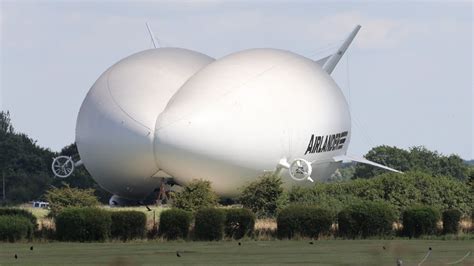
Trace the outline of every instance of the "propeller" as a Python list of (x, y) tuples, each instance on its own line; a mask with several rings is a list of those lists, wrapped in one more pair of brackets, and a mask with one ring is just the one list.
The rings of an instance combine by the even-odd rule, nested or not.
[(314, 182), (314, 180), (310, 177), (312, 172), (312, 168), (311, 163), (303, 159), (296, 159), (290, 164), (289, 169), (289, 173), (291, 178), (296, 181), (303, 181), (307, 179), (308, 180), (312, 182)]
[(53, 158), (52, 166), (52, 170), (55, 176), (61, 178), (66, 178), (70, 176), (73, 172), (75, 167), (75, 164), (71, 157), (67, 156), (57, 156), (59, 157)]

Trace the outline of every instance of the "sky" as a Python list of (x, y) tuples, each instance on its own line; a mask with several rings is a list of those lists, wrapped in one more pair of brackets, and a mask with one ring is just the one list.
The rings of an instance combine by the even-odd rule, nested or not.
[(57, 151), (74, 141), (76, 119), (81, 103), (92, 84), (107, 68), (126, 56), (153, 47), (144, 23), (149, 22), (161, 46), (187, 48), (218, 58), (241, 50), (262, 47), (288, 50), (316, 60), (333, 51), (357, 24), (363, 25), (360, 33), (332, 75), (344, 93), (350, 106), (352, 119), (352, 136), (349, 153), (363, 155), (374, 146), (385, 145), (407, 148), (421, 145), (446, 155), (456, 154), (467, 160), (474, 158), (473, 85), (473, 4), (469, 1), (414, 2), (404, 1), (349, 2), (335, 1), (224, 1), (198, 2), (168, 1), (0, 1), (0, 109), (10, 111), (16, 131), (26, 133), (40, 145)]

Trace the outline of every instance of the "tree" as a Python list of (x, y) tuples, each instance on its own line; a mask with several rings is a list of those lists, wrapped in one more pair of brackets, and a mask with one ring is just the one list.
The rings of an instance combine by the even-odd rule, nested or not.
[[(409, 152), (395, 147), (385, 146), (377, 146), (379, 147), (372, 148), (365, 156), (366, 159), (373, 161), (404, 172), (410, 169), (409, 156)], [(359, 178), (371, 178), (382, 173), (386, 171), (373, 166), (368, 165), (364, 164), (357, 164), (353, 177), (354, 179)]]
[(0, 134), (5, 134), (10, 133), (10, 134), (14, 132), (14, 130), (13, 126), (11, 122), (10, 115), (9, 111), (3, 112), (5, 111), (1, 111), (0, 114)]
[[(39, 199), (51, 185), (58, 187), (62, 186), (62, 182), (67, 182), (71, 187), (84, 188), (93, 188), (96, 194), (103, 203), (108, 203), (111, 194), (100, 187), (92, 178), (84, 167), (78, 167), (71, 176), (65, 179), (59, 179), (54, 177), (51, 170), (52, 159), (59, 154), (42, 147), (38, 146), (36, 142), (30, 138), (25, 134), (15, 132), (11, 120), (9, 112), (0, 111), (0, 175), (4, 174), (5, 178), (6, 198), (9, 203), (22, 203), (33, 200)], [(60, 155), (72, 156), (75, 161), (80, 160), (76, 145), (74, 142), (61, 150)]]
[(211, 189), (211, 182), (205, 180), (195, 179), (185, 186), (184, 186), (182, 191), (176, 194), (173, 204), (174, 207), (188, 211), (194, 212), (200, 209), (205, 208), (213, 207), (217, 205), (218, 197)]
[(58, 215), (64, 208), (71, 207), (95, 207), (99, 205), (99, 202), (97, 198), (94, 194), (94, 189), (83, 189), (73, 188), (68, 185), (64, 183), (62, 188), (58, 188), (54, 187), (48, 190), (45, 195), (46, 200), (49, 202), (49, 206), (51, 211), (50, 215), (54, 217)]
[(5, 176), (6, 197), (8, 201), (15, 203), (19, 203), (37, 199), (42, 195), (44, 191), (52, 182), (52, 178), (50, 175), (50, 167), (54, 154), (49, 149), (45, 149), (37, 146), (36, 142), (29, 138), (27, 135), (15, 132), (11, 123), (9, 112), (0, 112), (0, 170)]
[(280, 198), (283, 194), (282, 182), (280, 177), (272, 173), (270, 174), (265, 174), (244, 188), (242, 193), (240, 197), (240, 201), (244, 207), (250, 209), (259, 217), (271, 217), (275, 216), (278, 208)]

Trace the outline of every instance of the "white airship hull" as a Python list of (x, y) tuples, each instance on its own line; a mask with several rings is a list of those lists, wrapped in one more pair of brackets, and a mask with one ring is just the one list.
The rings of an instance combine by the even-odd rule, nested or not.
[[(76, 142), (83, 164), (100, 185), (115, 195), (113, 201), (140, 200), (159, 187), (162, 177), (171, 176), (178, 183), (184, 185), (195, 179), (211, 180), (213, 189), (221, 196), (235, 197), (244, 186), (266, 172), (275, 171), (280, 174), (285, 185), (311, 185), (311, 180), (323, 180), (329, 177), (343, 160), (357, 161), (390, 170), (395, 170), (361, 158), (346, 155), (351, 135), (351, 121), (348, 105), (341, 91), (330, 75), (360, 28), (358, 25), (334, 55), (315, 61), (287, 51), (272, 49), (252, 49), (231, 54), (216, 61), (206, 55), (179, 48), (162, 48), (144, 51), (126, 58), (114, 65), (102, 74), (90, 90), (82, 105), (77, 119)], [(305, 178), (295, 178), (295, 173)]]

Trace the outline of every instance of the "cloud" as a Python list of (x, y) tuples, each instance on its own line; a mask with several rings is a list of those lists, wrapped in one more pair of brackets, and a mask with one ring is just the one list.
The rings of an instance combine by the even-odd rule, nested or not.
[(352, 28), (358, 24), (362, 26), (362, 28), (357, 38), (356, 46), (363, 49), (376, 49), (393, 48), (406, 40), (417, 31), (416, 26), (400, 19), (379, 18), (366, 15), (359, 12), (344, 12), (324, 17), (317, 23), (313, 29), (313, 32), (324, 40), (329, 41), (333, 41), (347, 35)]

